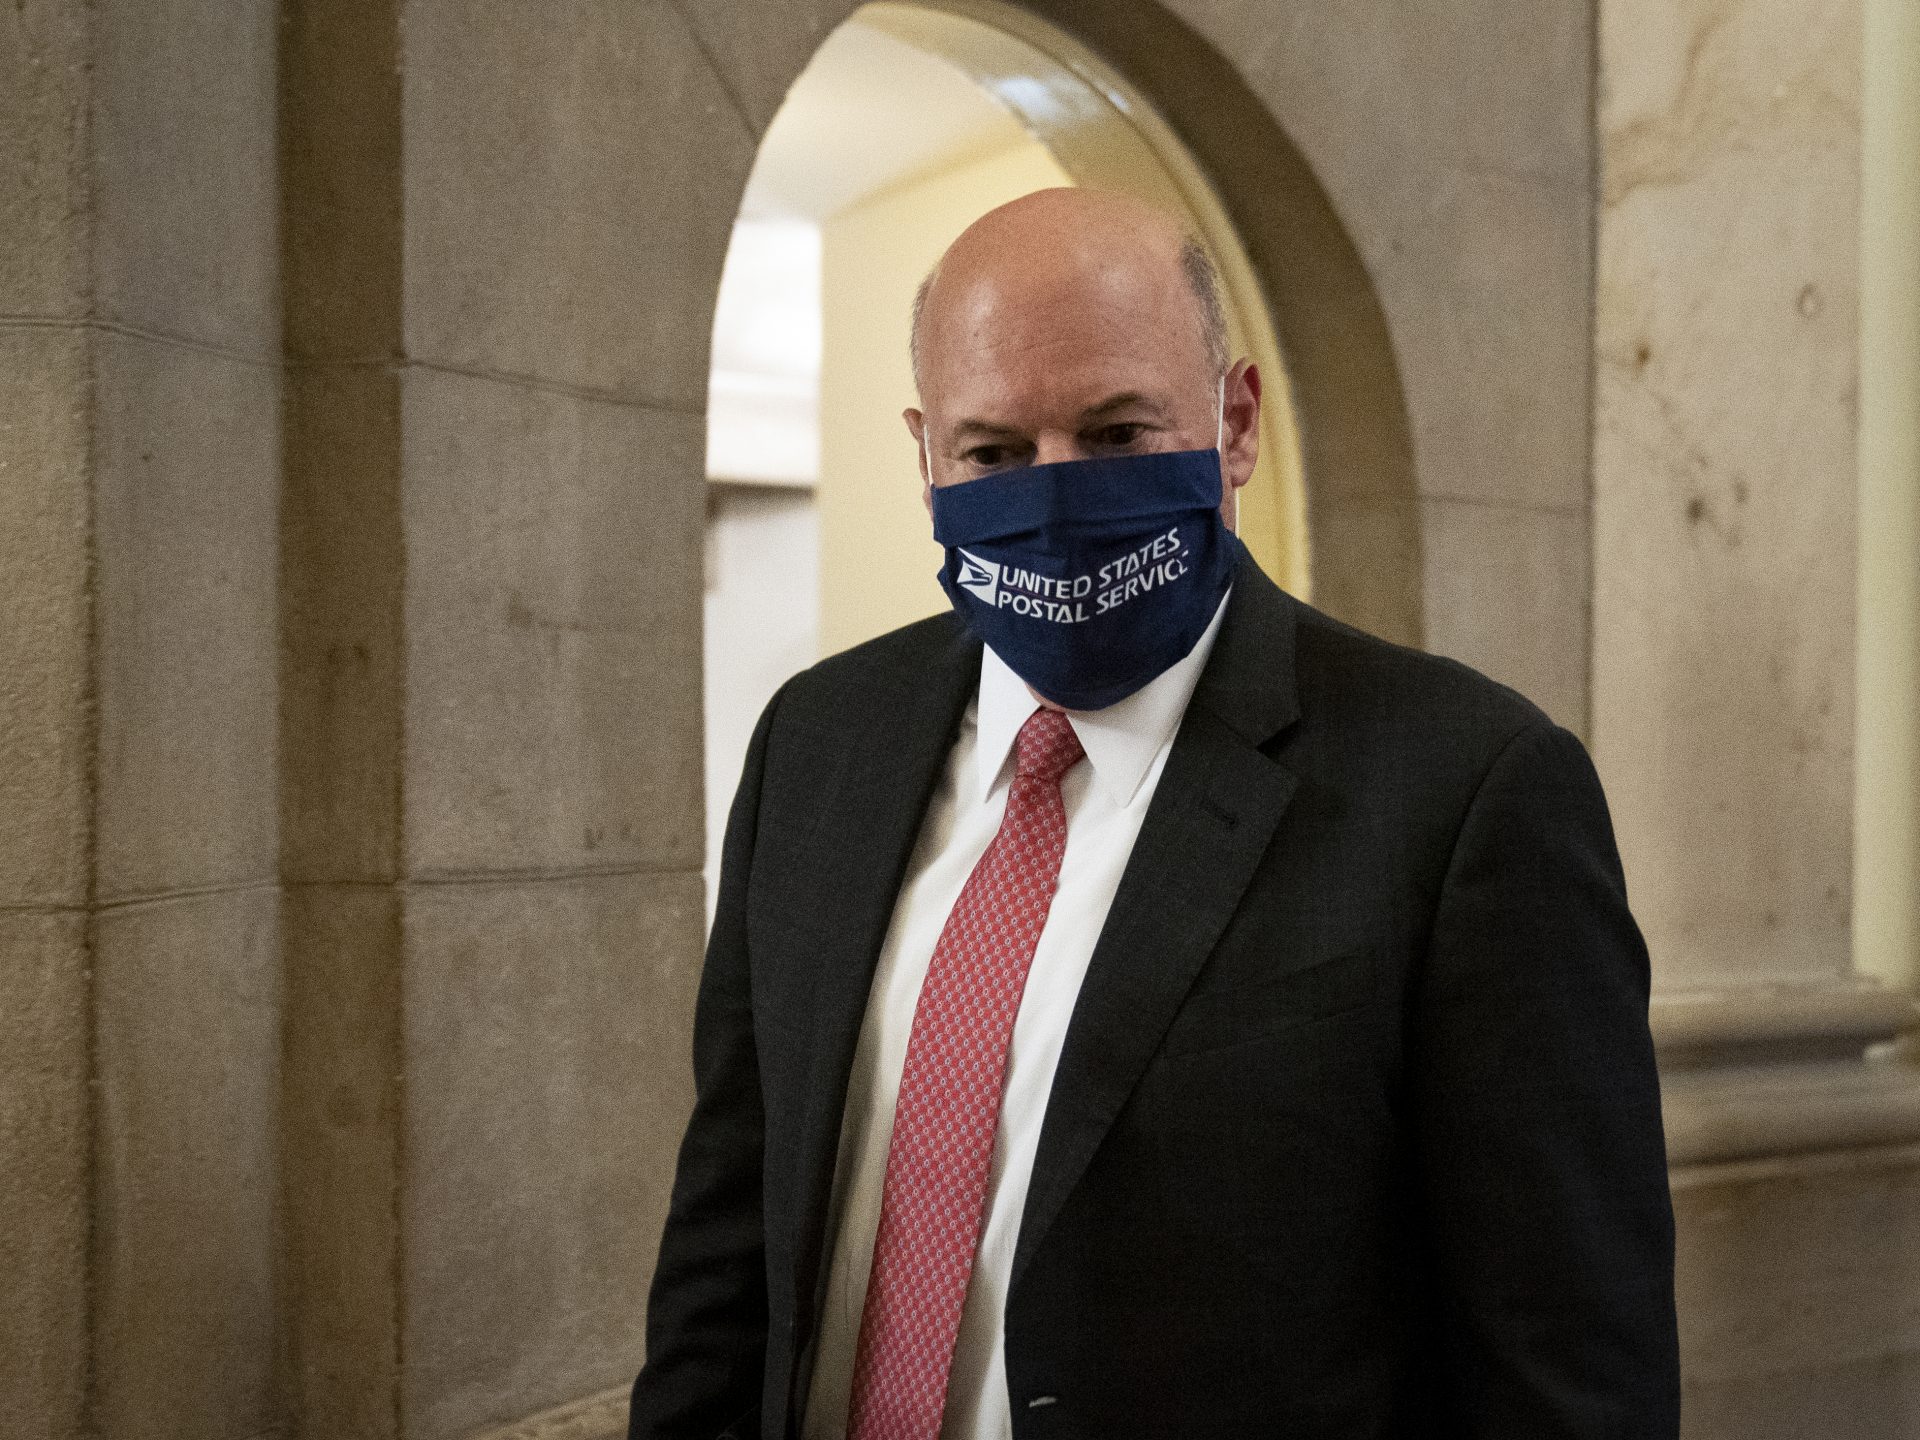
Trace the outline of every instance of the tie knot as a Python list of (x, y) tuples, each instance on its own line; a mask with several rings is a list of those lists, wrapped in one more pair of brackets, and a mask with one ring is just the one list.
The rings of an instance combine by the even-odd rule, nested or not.
[(1016, 739), (1016, 773), (1018, 777), (1039, 779), (1048, 783), (1056, 782), (1084, 756), (1084, 751), (1067, 717), (1063, 712), (1043, 707), (1037, 710), (1023, 725)]

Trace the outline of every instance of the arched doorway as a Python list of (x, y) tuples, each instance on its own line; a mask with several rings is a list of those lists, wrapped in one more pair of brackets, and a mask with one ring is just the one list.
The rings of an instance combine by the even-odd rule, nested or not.
[(1260, 468), (1243, 501), (1241, 533), (1260, 562), (1282, 585), (1306, 597), (1313, 587), (1305, 466), (1288, 374), (1263, 283), (1218, 190), (1151, 101), (1083, 43), (1032, 12), (989, 0), (883, 1), (863, 6), (828, 36), (788, 94), (762, 139), (735, 228), (717, 304), (709, 407), (706, 710), (709, 896), (723, 815), (755, 715), (782, 678), (818, 658), (944, 606), (933, 576), (940, 562), (919, 503), (912, 448), (897, 415), (915, 400), (905, 348), (912, 290), (955, 235), (983, 211), (1031, 190), (1070, 183), (1136, 194), (1182, 216), (1211, 249), (1223, 278), (1235, 353), (1252, 356), (1269, 379)]

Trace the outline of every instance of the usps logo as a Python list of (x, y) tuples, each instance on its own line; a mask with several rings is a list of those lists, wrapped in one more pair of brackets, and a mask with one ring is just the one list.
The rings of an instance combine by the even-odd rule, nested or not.
[(958, 551), (961, 562), (958, 584), (990, 606), (997, 605), (999, 579), (999, 566), (992, 562), (987, 562), (962, 549)]

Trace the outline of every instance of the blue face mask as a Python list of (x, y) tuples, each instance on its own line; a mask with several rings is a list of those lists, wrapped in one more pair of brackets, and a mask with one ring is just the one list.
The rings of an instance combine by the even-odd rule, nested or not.
[(1221, 518), (1222, 476), (1219, 449), (1089, 459), (1034, 466), (931, 489), (934, 537), (947, 551), (940, 582), (966, 626), (1037, 693), (1069, 710), (1103, 709), (1140, 689), (1187, 655), (1208, 627), (1230, 583), (1240, 546)]

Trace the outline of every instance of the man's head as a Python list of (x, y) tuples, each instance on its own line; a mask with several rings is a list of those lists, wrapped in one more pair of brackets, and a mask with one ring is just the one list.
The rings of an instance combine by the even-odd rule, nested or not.
[(1053, 189), (1030, 194), (986, 214), (956, 240), (922, 288), (914, 314), (914, 362), (921, 407), (904, 413), (916, 441), (924, 437), (929, 489), (1020, 466), (1108, 455), (1213, 448), (1224, 386), (1222, 512), (1233, 524), (1237, 490), (1251, 475), (1257, 455), (1260, 376), (1245, 360), (1229, 367), (1216, 284), (1203, 250), (1166, 214), (1131, 198), (1081, 189)]

